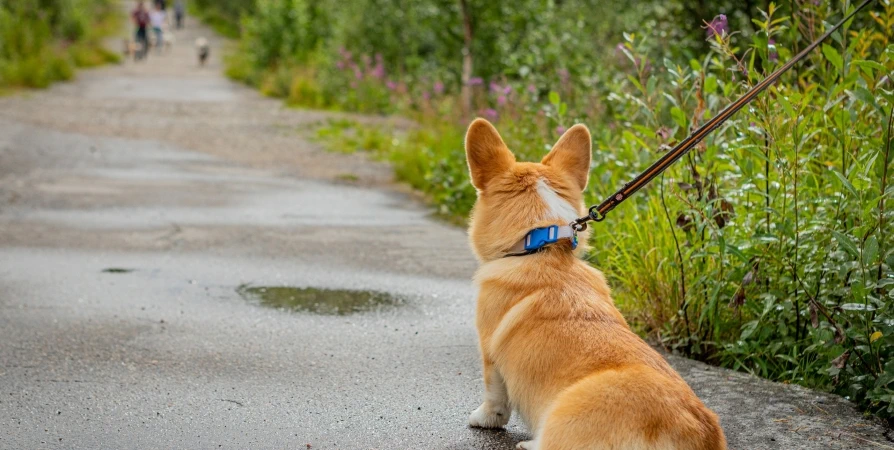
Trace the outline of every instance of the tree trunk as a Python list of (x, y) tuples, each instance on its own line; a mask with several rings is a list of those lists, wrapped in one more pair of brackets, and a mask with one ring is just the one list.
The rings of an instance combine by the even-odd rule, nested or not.
[(472, 111), (472, 91), (469, 83), (473, 72), (473, 61), (472, 46), (473, 32), (471, 18), (467, 0), (459, 0), (461, 5), (464, 34), (464, 44), (462, 49), (463, 57), (463, 65), (461, 78), (462, 86), (461, 91), (463, 114), (466, 121), (470, 118)]

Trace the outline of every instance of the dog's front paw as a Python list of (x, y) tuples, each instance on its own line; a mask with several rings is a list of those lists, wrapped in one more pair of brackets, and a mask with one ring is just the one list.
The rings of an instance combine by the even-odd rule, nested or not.
[(494, 408), (486, 403), (482, 403), (469, 417), (469, 425), (473, 427), (484, 428), (500, 428), (504, 426), (509, 422), (511, 411), (507, 408)]
[(530, 441), (524, 441), (520, 442), (516, 445), (516, 449), (519, 450), (537, 450), (538, 447), (536, 442), (532, 440), (528, 440)]

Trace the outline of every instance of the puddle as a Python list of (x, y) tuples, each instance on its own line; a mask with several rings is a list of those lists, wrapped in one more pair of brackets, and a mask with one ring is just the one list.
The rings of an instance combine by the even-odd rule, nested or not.
[(123, 268), (115, 267), (111, 267), (109, 268), (104, 269), (100, 272), (105, 273), (110, 273), (117, 274), (130, 273), (134, 271), (136, 269)]
[(259, 286), (241, 285), (236, 288), (236, 292), (244, 299), (259, 303), (264, 306), (323, 315), (346, 315), (392, 308), (404, 304), (402, 299), (387, 293), (372, 291), (346, 290), (335, 289), (299, 288), (284, 286)]

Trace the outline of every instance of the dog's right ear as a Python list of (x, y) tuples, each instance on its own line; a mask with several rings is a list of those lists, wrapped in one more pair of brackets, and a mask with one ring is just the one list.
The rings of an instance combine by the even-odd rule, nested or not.
[(496, 176), (510, 170), (515, 161), (515, 157), (505, 144), (494, 126), (484, 119), (478, 118), (470, 126), (465, 137), (465, 147), (472, 183), (476, 189), (481, 190)]

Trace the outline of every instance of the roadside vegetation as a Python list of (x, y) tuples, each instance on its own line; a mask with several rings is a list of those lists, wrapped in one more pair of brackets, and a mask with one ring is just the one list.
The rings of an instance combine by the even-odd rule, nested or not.
[[(492, 2), (473, 0), (429, 0), (385, 1), (229, 0), (239, 5), (239, 47), (228, 58), (228, 74), (296, 106), (407, 116), (420, 125), (412, 130), (371, 128), (347, 121), (333, 122), (319, 131), (321, 139), (337, 151), (366, 150), (393, 163), (398, 177), (425, 193), (445, 216), (465, 218), (476, 195), (468, 180), (462, 142), (465, 127), (473, 115), (493, 120), (519, 159), (539, 160), (568, 125), (587, 123), (594, 137), (594, 162), (586, 199), (594, 204), (608, 195), (836, 22), (854, 2), (798, 0), (776, 4), (760, 1), (636, 0), (624, 8), (603, 0)], [(894, 101), (894, 0), (878, 1), (669, 171), (594, 227), (590, 260), (610, 277), (618, 304), (637, 329), (668, 348), (691, 357), (773, 379), (841, 393), (881, 418), (894, 417), (894, 206), (892, 182), (892, 105)]]
[(53, 82), (71, 79), (76, 68), (94, 66), (119, 61), (120, 56), (102, 47), (102, 39), (116, 32), (121, 22), (118, 3), (111, 0), (42, 0), (36, 1), (0, 0), (0, 90), (12, 88), (44, 88)]

